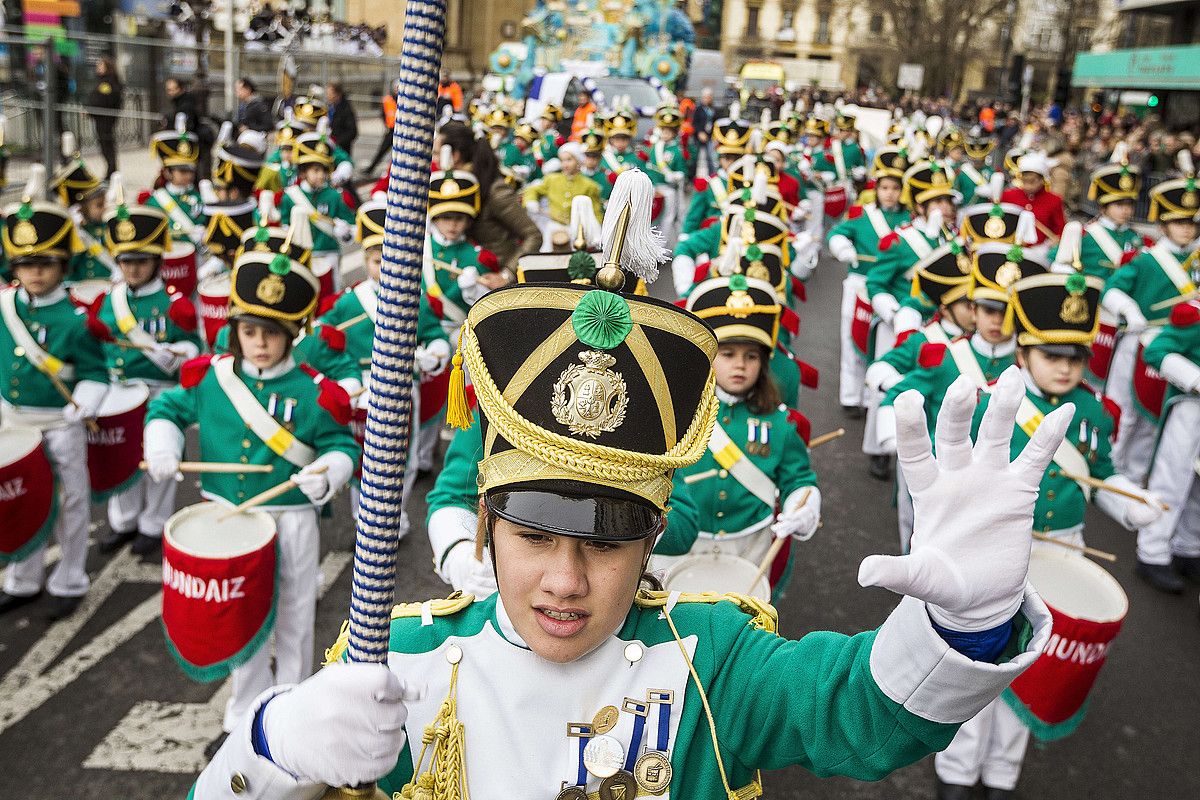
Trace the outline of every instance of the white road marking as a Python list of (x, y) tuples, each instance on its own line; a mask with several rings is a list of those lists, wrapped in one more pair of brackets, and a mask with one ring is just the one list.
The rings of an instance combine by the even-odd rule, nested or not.
[[(183, 774), (196, 774), (208, 763), (203, 750), (221, 733), (225, 703), (230, 693), (230, 681), (226, 680), (206, 703), (183, 703), (152, 701), (139, 701), (89, 755), (83, 763), (84, 768), (126, 771), (147, 771)], [(323, 596), (352, 559), (351, 553), (331, 552), (321, 562), (321, 582), (319, 597)]]

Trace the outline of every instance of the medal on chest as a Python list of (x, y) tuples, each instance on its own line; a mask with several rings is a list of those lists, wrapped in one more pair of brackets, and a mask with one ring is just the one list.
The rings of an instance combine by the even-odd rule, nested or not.
[(266, 407), (268, 414), (279, 422), (287, 430), (294, 433), (295, 429), (294, 413), (298, 403), (297, 398), (283, 397), (274, 392), (269, 395)]
[(748, 422), (747, 444), (746, 451), (751, 454), (767, 456), (771, 453), (770, 440), (771, 422), (755, 418), (751, 418)]
[[(597, 711), (590, 723), (567, 723), (568, 744), (576, 755), (577, 765), (574, 783), (565, 782), (555, 800), (580, 800), (587, 797), (586, 786), (590, 776), (601, 779), (598, 793), (601, 800), (633, 800), (640, 792), (659, 796), (669, 788), (672, 774), (669, 754), (671, 710), (675, 696), (672, 690), (650, 689), (644, 699), (624, 698), (621, 709), (609, 704)], [(632, 715), (633, 723), (628, 746), (612, 732), (619, 721), (622, 713)]]

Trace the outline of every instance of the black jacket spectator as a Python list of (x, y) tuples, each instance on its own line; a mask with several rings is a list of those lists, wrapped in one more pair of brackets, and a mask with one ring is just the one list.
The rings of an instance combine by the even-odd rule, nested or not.
[(353, 145), (358, 136), (357, 119), (354, 110), (339, 84), (330, 84), (326, 93), (328, 104), (328, 114), (330, 122), (330, 134), (336, 144), (348, 153), (353, 159)]

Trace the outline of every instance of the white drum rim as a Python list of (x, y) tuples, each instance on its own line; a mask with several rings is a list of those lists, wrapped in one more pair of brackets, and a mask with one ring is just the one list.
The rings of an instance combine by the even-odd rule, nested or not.
[[(231, 292), (232, 281), (230, 272), (225, 274), (208, 276), (199, 282), (197, 292), (201, 295), (206, 295), (212, 297), (217, 297), (224, 296), (226, 300)], [(225, 289), (223, 295), (221, 292), (209, 293), (214, 286)]]
[[(663, 579), (664, 588), (670, 591), (672, 578), (678, 576), (683, 570), (705, 562), (725, 562), (726, 565), (740, 562), (752, 570), (751, 575), (757, 573), (758, 565), (742, 557), (729, 553), (710, 551), (711, 552), (690, 553), (675, 560), (664, 570)], [(731, 592), (741, 594), (750, 594), (769, 603), (770, 599), (770, 585), (768, 576), (764, 574), (758, 580), (753, 588), (757, 589), (761, 587), (766, 589), (764, 596), (755, 595), (752, 589), (748, 593), (744, 585), (737, 588), (723, 590), (715, 586), (705, 590), (720, 593)]]
[(164, 260), (173, 259), (180, 259), (195, 255), (196, 251), (196, 247), (192, 242), (184, 240), (172, 241), (172, 246), (163, 256)]
[(215, 555), (197, 552), (181, 544), (175, 535), (177, 527), (186, 520), (211, 511), (224, 512), (231, 510), (228, 506), (210, 501), (188, 506), (178, 511), (169, 518), (164, 527), (164, 538), (175, 550), (192, 557), (209, 560), (244, 556), (258, 551), (275, 539), (277, 531), (273, 518), (267, 513), (254, 509), (242, 512), (239, 514), (263, 522), (267, 536), (255, 545), (241, 550)]
[[(96, 414), (97, 419), (116, 416), (126, 413), (148, 403), (150, 394), (148, 385), (138, 381), (130, 381), (123, 383), (111, 384)], [(122, 405), (116, 406), (117, 401), (122, 401)], [(136, 398), (138, 402), (131, 402)]]
[(39, 448), (44, 438), (39, 429), (25, 426), (0, 427), (0, 441), (12, 438), (16, 444), (21, 445), (24, 449), (14, 455), (9, 456), (13, 444), (7, 442), (0, 450), (0, 467), (10, 466), (26, 458)]
[(1078, 575), (1086, 575), (1092, 582), (1093, 588), (1100, 590), (1109, 604), (1121, 610), (1119, 614), (1103, 615), (1064, 609), (1050, 601), (1042, 587), (1034, 584), (1031, 569), (1030, 582), (1046, 604), (1060, 613), (1075, 619), (1101, 624), (1119, 622), (1127, 616), (1129, 608), (1128, 596), (1118, 580), (1104, 568), (1087, 558), (1070, 552), (1037, 548), (1031, 554), (1031, 563), (1035, 560), (1048, 562), (1053, 560), (1055, 565), (1074, 572)]

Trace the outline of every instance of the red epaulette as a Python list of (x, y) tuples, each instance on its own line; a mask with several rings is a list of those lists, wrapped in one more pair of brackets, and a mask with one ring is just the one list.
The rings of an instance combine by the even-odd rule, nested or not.
[(878, 248), (880, 252), (888, 251), (888, 249), (899, 241), (899, 234), (894, 230), (880, 239)]
[(315, 316), (320, 317), (329, 312), (334, 306), (344, 293), (344, 291), (336, 294), (327, 295), (323, 297), (319, 298)]
[(426, 299), (432, 311), (438, 319), (445, 319), (444, 307), (441, 299), (430, 294), (426, 293)]
[(326, 323), (322, 323), (319, 328), (318, 337), (332, 350), (336, 352), (344, 352), (346, 344), (346, 334), (335, 325)]
[(1100, 400), (1102, 406), (1107, 414), (1112, 418), (1114, 426), (1112, 437), (1114, 442), (1118, 435), (1122, 412), (1118, 403), (1110, 397), (1101, 394), (1098, 399)]
[(938, 366), (943, 362), (947, 348), (945, 344), (928, 342), (923, 344), (919, 352), (918, 359), (918, 365), (924, 368), (929, 368)]
[(200, 356), (185, 362), (180, 369), (180, 385), (184, 388), (191, 388), (199, 384), (208, 372), (214, 356), (210, 354)]
[(617, 173), (613, 171), (608, 171), (606, 175), (606, 179), (610, 185), (615, 183), (617, 177)]
[(704, 261), (706, 262), (696, 264), (693, 276), (693, 283), (694, 285), (708, 279), (711, 265), (711, 261)]
[(706, 190), (708, 186), (708, 179), (703, 177), (696, 177), (693, 182), (693, 187), (696, 192), (702, 192)]
[(1120, 265), (1123, 266), (1128, 264), (1134, 260), (1138, 256), (1139, 252), (1138, 250), (1130, 250), (1124, 252), (1121, 258)]
[(114, 342), (115, 338), (111, 330), (98, 316), (98, 307), (94, 306), (85, 310), (85, 324), (89, 334), (94, 338), (101, 342)]
[(1170, 317), (1170, 324), (1176, 327), (1188, 327), (1200, 323), (1200, 306), (1194, 301), (1178, 304), (1172, 310)]
[(640, 150), (636, 152), (636, 157), (640, 160), (644, 162), (649, 162), (649, 155), (645, 150)]
[(560, 147), (566, 143), (567, 139), (560, 134), (558, 134), (555, 139), (555, 146)]
[(903, 331), (898, 334), (894, 343), (893, 348), (897, 348), (903, 344), (912, 334), (916, 332), (916, 329), (908, 329), (910, 330)]
[(138, 205), (144, 205), (149, 199), (152, 195), (152, 192), (149, 190), (142, 190), (137, 194), (136, 201)]
[(807, 388), (816, 390), (819, 385), (819, 370), (815, 367), (807, 362), (802, 360), (781, 344), (777, 343), (777, 350), (796, 364), (800, 372), (800, 383)]
[(682, 309), (686, 309), (687, 302), (688, 302), (687, 298), (682, 298), (672, 302), (677, 306)]
[(863, 212), (863, 207), (860, 205), (853, 205), (847, 212), (847, 219), (850, 220), (856, 219), (862, 216)]
[(318, 405), (323, 408), (341, 425), (348, 425), (352, 417), (351, 401), (348, 392), (340, 385), (327, 377), (308, 364), (300, 364), (301, 370), (311, 377), (319, 389)]
[(801, 320), (797, 313), (789, 307), (783, 306), (781, 313), (780, 324), (793, 336), (798, 336), (799, 334)]
[(811, 421), (802, 413), (798, 409), (788, 408), (787, 413), (788, 422), (794, 426), (798, 434), (805, 443), (807, 445), (811, 437)]
[(1156, 242), (1149, 236), (1143, 236), (1142, 238), (1145, 247), (1153, 247)]
[(480, 248), (477, 253), (477, 260), (479, 265), (490, 272), (495, 272), (499, 271), (499, 263), (498, 258), (491, 250)]
[(791, 280), (793, 293), (800, 302), (807, 302), (807, 294), (806, 285), (803, 281), (792, 275)]
[(192, 332), (197, 331), (198, 317), (195, 306), (192, 301), (181, 293), (177, 292), (171, 296), (171, 302), (167, 313), (168, 317), (176, 326), (185, 331)]
[(705, 229), (710, 227), (716, 224), (720, 221), (720, 218), (716, 216), (712, 216), (704, 219), (700, 224), (699, 229)]

